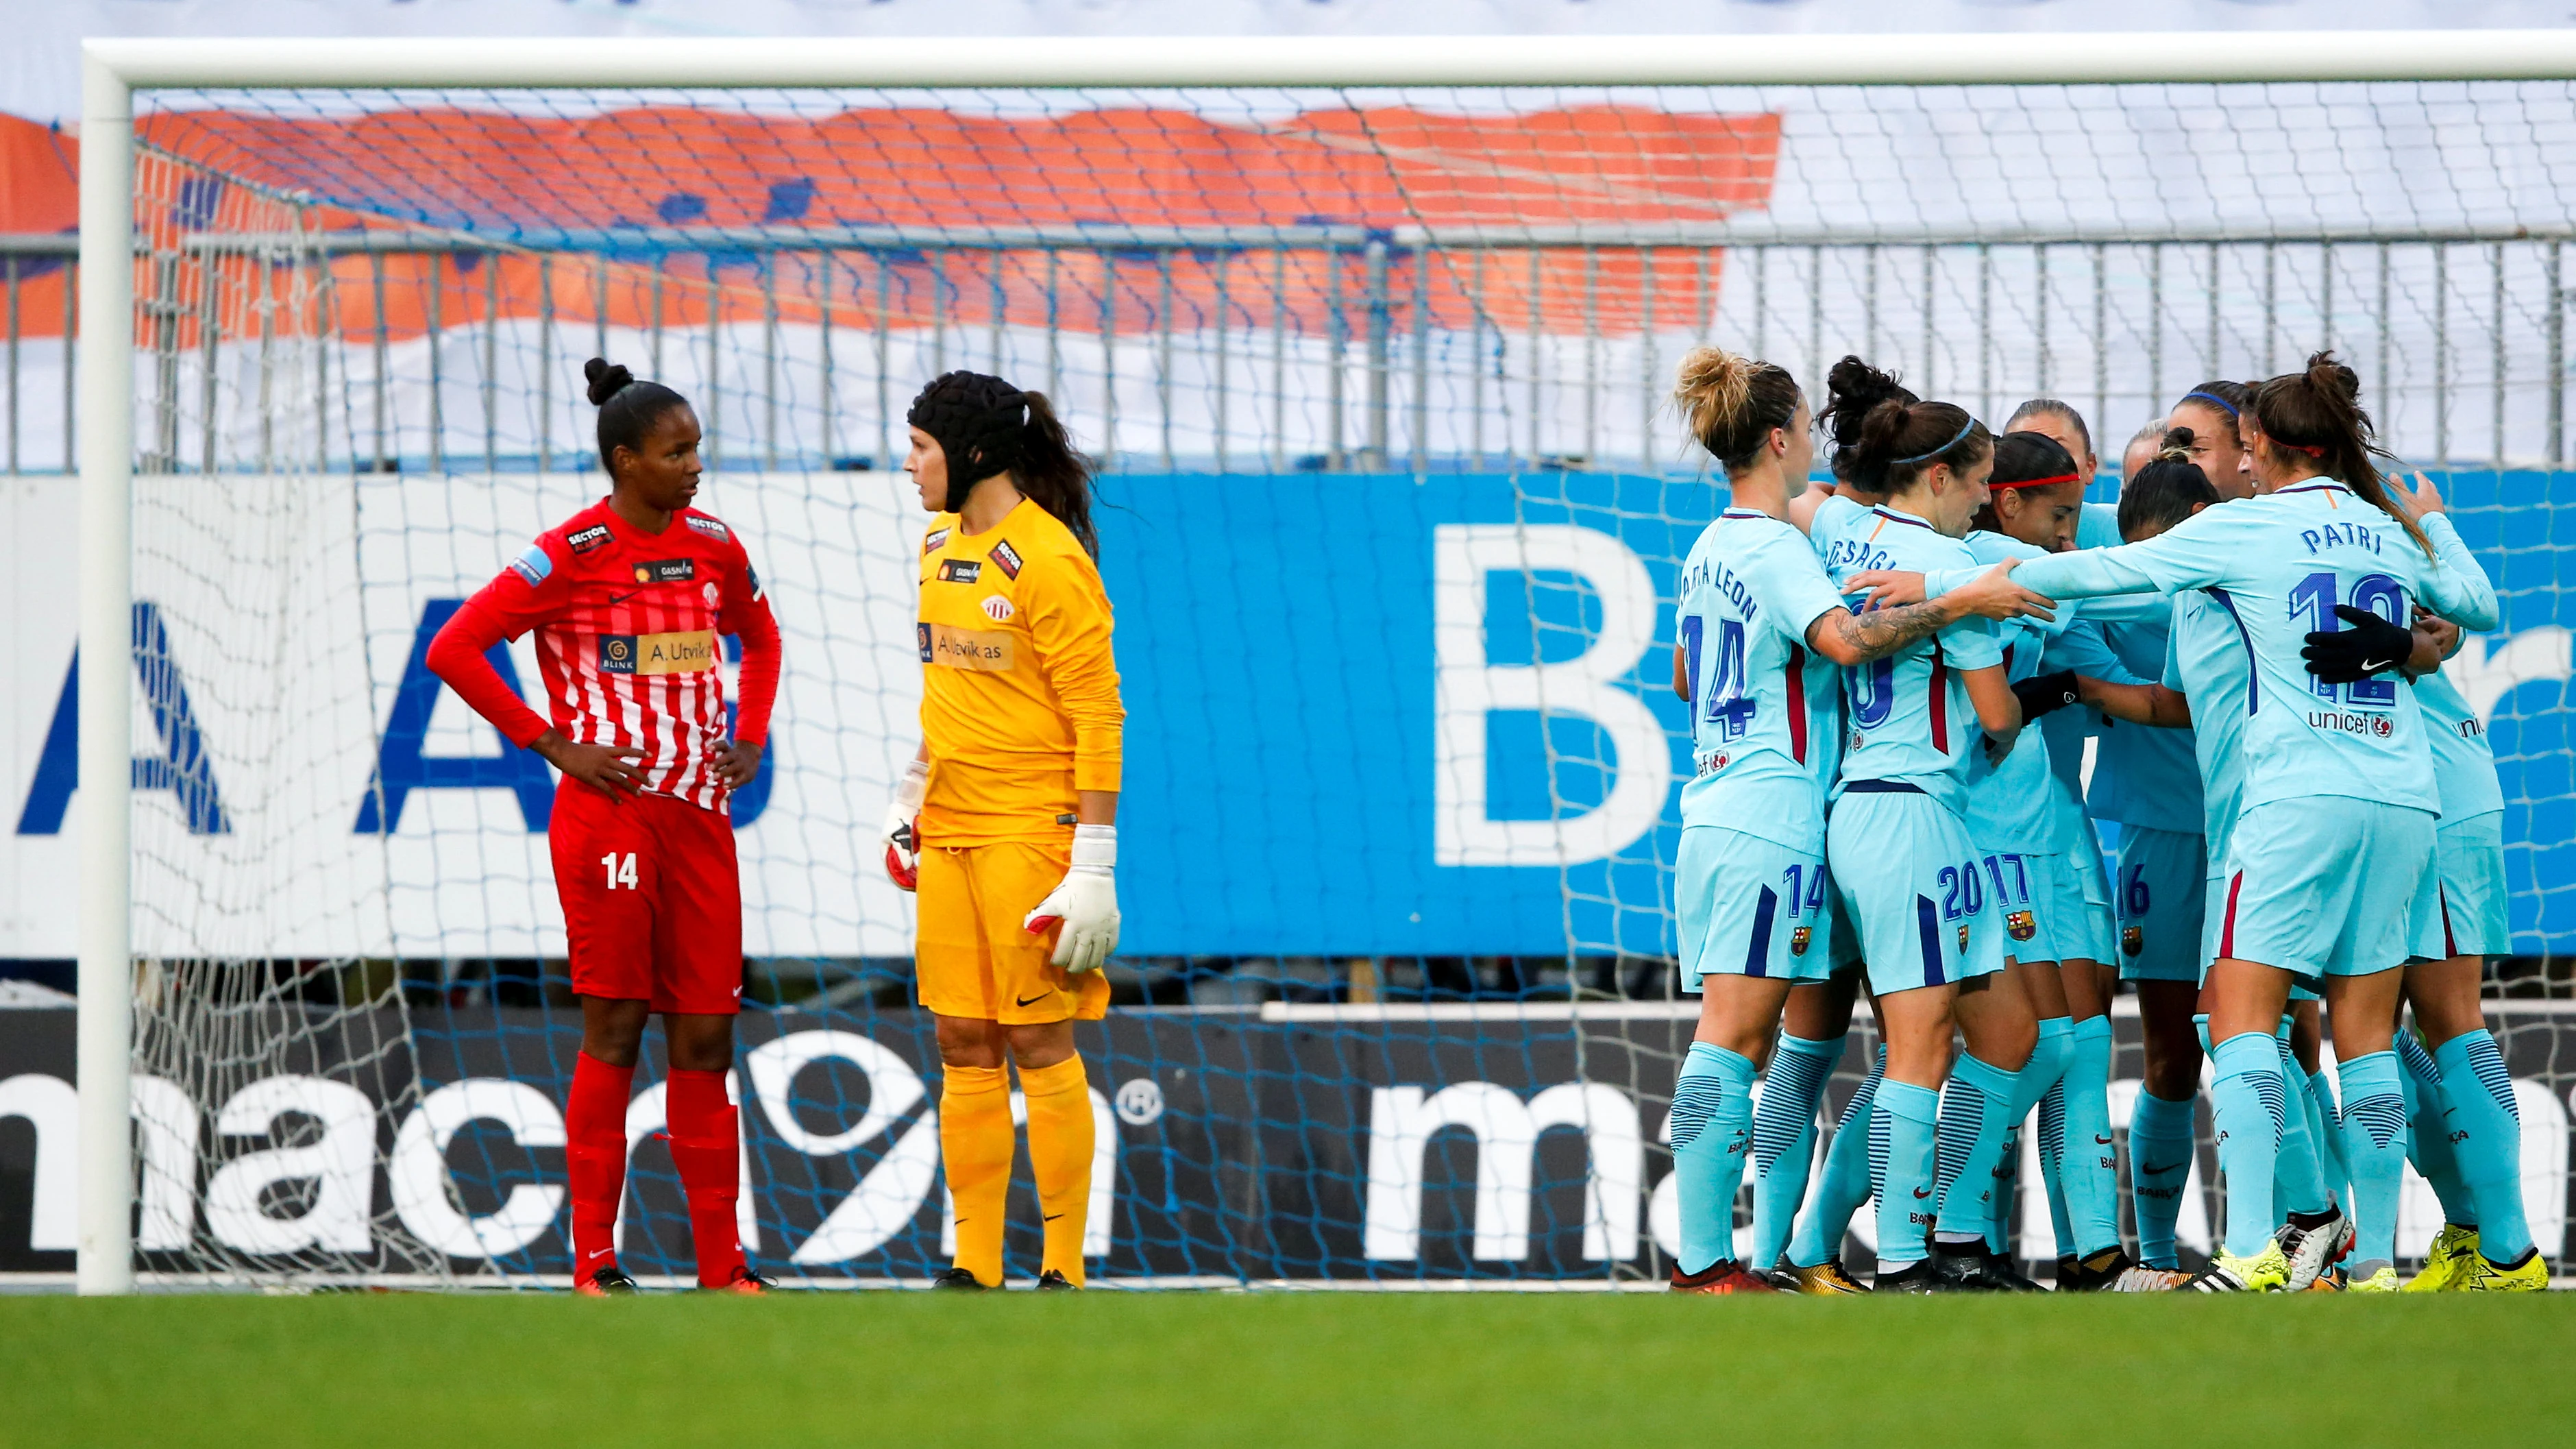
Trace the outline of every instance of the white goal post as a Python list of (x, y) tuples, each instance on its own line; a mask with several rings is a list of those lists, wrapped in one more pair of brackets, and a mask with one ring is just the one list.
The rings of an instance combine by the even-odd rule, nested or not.
[[(843, 40), (91, 40), (84, 45), (77, 382), (79, 487), (78, 616), (82, 638), (103, 645), (131, 629), (135, 449), (134, 94), (158, 89), (431, 88), (579, 88), (764, 91), (795, 87), (1305, 87), (1608, 85), (2062, 85), (2178, 82), (2576, 80), (2576, 31), (2325, 32), (2248, 32), (2216, 50), (2179, 51), (2170, 35), (1588, 36), (1361, 38), (1096, 38)], [(78, 1129), (77, 1289), (86, 1295), (130, 1292), (134, 1284), (134, 1175), (129, 1124), (134, 973), (129, 822), (135, 673), (123, 650), (95, 646), (79, 655)], [(1704, 244), (1725, 245), (1726, 228), (1712, 227)]]

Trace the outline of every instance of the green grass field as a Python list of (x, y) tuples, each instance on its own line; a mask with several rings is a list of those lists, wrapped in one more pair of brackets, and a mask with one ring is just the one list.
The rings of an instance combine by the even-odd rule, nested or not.
[(749, 1300), (666, 1295), (616, 1303), (533, 1296), (340, 1295), (303, 1297), (0, 1298), (0, 1444), (968, 1445), (1355, 1444), (1924, 1445), (2323, 1445), (2576, 1443), (2576, 1295), (2414, 1299), (2054, 1297), (1852, 1300), (1316, 1293), (1160, 1294), (1096, 1292), (1083, 1296), (832, 1293)]

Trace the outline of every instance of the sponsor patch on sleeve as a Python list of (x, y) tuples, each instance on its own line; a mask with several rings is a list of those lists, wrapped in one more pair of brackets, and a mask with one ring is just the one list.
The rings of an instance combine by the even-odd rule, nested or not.
[(719, 540), (730, 540), (730, 534), (726, 526), (717, 520), (692, 514), (685, 516), (685, 521), (690, 528), (703, 535)]
[(604, 524), (595, 524), (569, 534), (566, 539), (567, 546), (575, 554), (586, 553), (611, 541), (611, 534)]
[(539, 586), (552, 572), (551, 558), (539, 544), (531, 544), (524, 552), (510, 561), (508, 567), (522, 578), (532, 587)]
[(938, 550), (947, 541), (951, 530), (944, 527), (930, 531), (925, 535), (922, 545), (922, 552), (925, 557)]
[(758, 600), (764, 597), (762, 586), (755, 569), (746, 560), (745, 567), (745, 572), (753, 600)]
[(1016, 580), (1024, 564), (1020, 557), (1005, 540), (996, 542), (988, 556), (1008, 579)]
[(981, 561), (950, 558), (942, 561), (937, 576), (941, 582), (972, 584), (980, 577)]

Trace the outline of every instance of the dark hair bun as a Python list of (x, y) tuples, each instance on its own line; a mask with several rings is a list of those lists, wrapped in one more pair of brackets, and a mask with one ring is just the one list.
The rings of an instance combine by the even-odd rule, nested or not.
[(610, 398), (636, 381), (631, 370), (621, 365), (612, 365), (603, 358), (595, 357), (586, 362), (583, 370), (588, 383), (587, 393), (588, 401), (595, 406), (604, 406)]

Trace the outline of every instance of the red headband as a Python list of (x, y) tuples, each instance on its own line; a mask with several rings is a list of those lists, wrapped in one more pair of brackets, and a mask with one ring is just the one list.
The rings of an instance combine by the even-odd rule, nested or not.
[(2321, 460), (2326, 456), (2327, 450), (2321, 446), (2282, 444), (2284, 446), (2308, 455), (2314, 459)]
[(2054, 485), (2078, 480), (2081, 475), (2074, 473), (2014, 481), (1989, 480), (1989, 489), (1998, 488), (2016, 489)]

